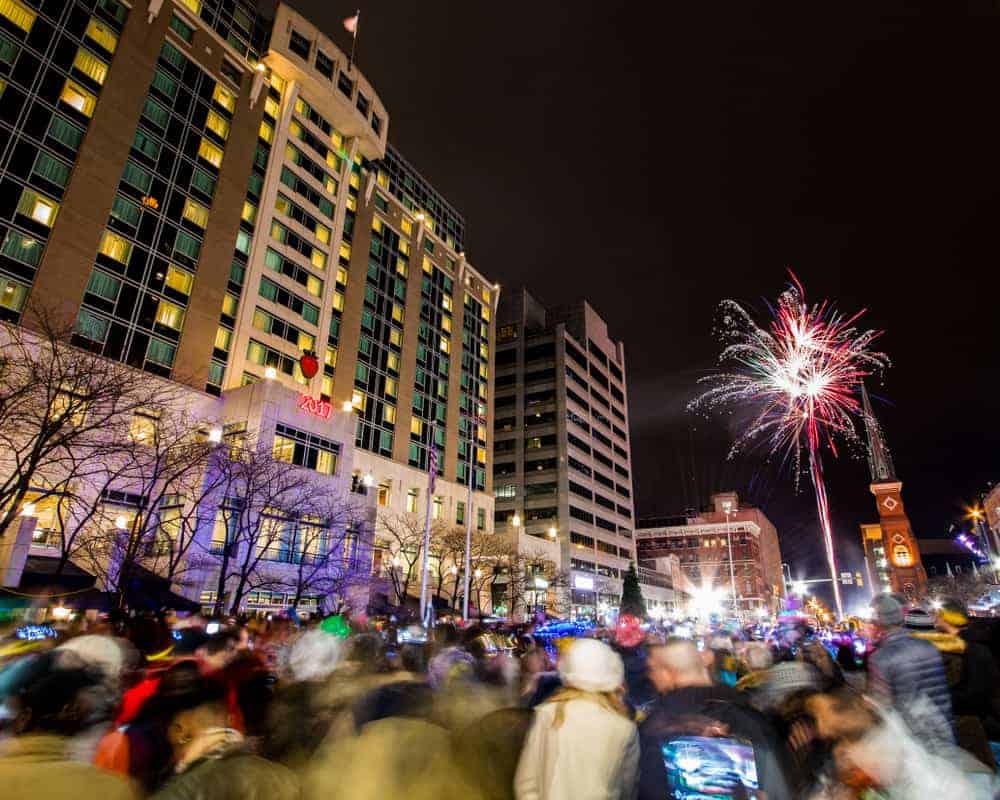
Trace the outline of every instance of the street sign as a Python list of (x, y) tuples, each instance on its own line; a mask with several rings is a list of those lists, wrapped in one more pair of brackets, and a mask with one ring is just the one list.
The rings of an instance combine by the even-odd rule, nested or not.
[(854, 577), (851, 572), (842, 572), (840, 575), (840, 580), (843, 585), (853, 585), (854, 581)]

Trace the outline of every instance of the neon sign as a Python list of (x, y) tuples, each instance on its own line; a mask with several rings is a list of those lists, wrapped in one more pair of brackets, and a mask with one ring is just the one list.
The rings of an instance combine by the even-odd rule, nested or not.
[(326, 401), (317, 399), (304, 394), (299, 394), (298, 409), (326, 420), (330, 419), (332, 412), (332, 405)]

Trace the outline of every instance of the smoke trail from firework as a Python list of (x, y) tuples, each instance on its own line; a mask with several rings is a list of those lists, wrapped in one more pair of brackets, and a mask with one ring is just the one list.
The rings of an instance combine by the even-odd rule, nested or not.
[(881, 332), (856, 329), (855, 324), (864, 311), (845, 317), (828, 301), (808, 305), (802, 285), (792, 274), (792, 282), (771, 309), (772, 315), (767, 327), (757, 324), (750, 313), (736, 301), (726, 300), (720, 306), (722, 325), (720, 333), (725, 345), (719, 360), (724, 370), (705, 379), (712, 386), (691, 404), (692, 410), (719, 410), (737, 407), (760, 409), (733, 445), (734, 453), (759, 440), (772, 452), (792, 461), (797, 481), (801, 471), (803, 450), (808, 456), (809, 472), (816, 496), (818, 514), (839, 615), (843, 616), (827, 494), (823, 474), (821, 452), (824, 446), (837, 456), (837, 439), (857, 440), (853, 419), (861, 410), (855, 394), (864, 378), (887, 367), (887, 356), (870, 348)]

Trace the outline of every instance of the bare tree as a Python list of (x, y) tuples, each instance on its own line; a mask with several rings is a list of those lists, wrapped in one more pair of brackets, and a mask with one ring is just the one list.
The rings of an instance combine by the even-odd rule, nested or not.
[(179, 581), (183, 573), (199, 563), (190, 557), (198, 526), (198, 513), (204, 500), (212, 495), (220, 476), (209, 468), (219, 447), (208, 440), (206, 426), (189, 414), (177, 396), (169, 406), (145, 407), (127, 434), (108, 454), (106, 470), (88, 485), (80, 483), (71, 496), (87, 498), (80, 503), (73, 535), (67, 541), (82, 543), (90, 570), (103, 576), (107, 590), (115, 594), (119, 608), (125, 606), (127, 588), (139, 567), (155, 573), (172, 582)]
[(365, 540), (366, 511), (362, 502), (357, 498), (331, 490), (312, 493), (300, 507), (296, 543), (297, 552), (295, 575), (291, 583), (294, 587), (293, 607), (298, 607), (305, 594), (336, 596), (342, 603), (352, 589), (368, 582), (370, 578), (370, 560), (363, 556), (370, 551)]
[[(380, 518), (377, 530), (380, 539), (386, 543), (392, 561), (389, 573), (396, 599), (397, 604), (403, 604), (415, 585), (418, 592), (421, 581), (420, 571), (423, 557), (423, 545), (425, 530), (425, 519), (415, 514), (406, 513), (385, 516)], [(433, 520), (431, 530), (431, 555), (435, 554), (437, 546), (447, 529), (445, 524), (438, 520)]]
[(154, 379), (136, 381), (136, 369), (71, 345), (73, 325), (55, 314), (32, 308), (33, 330), (15, 325), (0, 325), (0, 536), (9, 528), (32, 489), (43, 488), (36, 499), (42, 499), (65, 485), (66, 476), (79, 468), (82, 462), (101, 459), (107, 446), (127, 432), (133, 413), (150, 404), (157, 405), (170, 391), (169, 382)]

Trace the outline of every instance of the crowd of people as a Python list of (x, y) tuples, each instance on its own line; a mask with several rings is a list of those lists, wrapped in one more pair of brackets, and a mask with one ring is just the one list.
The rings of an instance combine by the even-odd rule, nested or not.
[(930, 613), (885, 594), (872, 601), (870, 654), (831, 650), (801, 619), (790, 618), (764, 641), (749, 631), (650, 627), (623, 615), (615, 627), (556, 638), (530, 626), (499, 630), (479, 624), (436, 626), (434, 630), (333, 617), (305, 625), (294, 619), (244, 620), (169, 619), (153, 616), (79, 621), (63, 631), (32, 625), (0, 651), (0, 798), (103, 800), (150, 797), (160, 800), (448, 798), (480, 800), (618, 800), (922, 798), (975, 800), (994, 797), (997, 790), (992, 742), (1000, 739), (1000, 676), (993, 654), (960, 602), (948, 601)]

